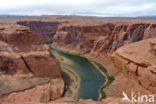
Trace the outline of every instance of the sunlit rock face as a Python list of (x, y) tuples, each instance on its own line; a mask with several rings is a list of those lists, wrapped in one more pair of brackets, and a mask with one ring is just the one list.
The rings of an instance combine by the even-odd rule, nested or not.
[(127, 45), (124, 46), (120, 48), (115, 52), (113, 53), (112, 58), (113, 61), (115, 66), (128, 77), (132, 76), (137, 79), (137, 80), (141, 86), (142, 86), (147, 90), (148, 90), (153, 93), (156, 93), (156, 57), (154, 53), (155, 45), (154, 46), (156, 38), (152, 38), (152, 39), (143, 40), (138, 42)]

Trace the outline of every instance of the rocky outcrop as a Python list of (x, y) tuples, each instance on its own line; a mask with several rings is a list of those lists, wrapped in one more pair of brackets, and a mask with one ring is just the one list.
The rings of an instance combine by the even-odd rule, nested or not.
[(51, 43), (54, 35), (55, 35), (56, 32), (58, 28), (58, 25), (61, 23), (57, 22), (51, 22), (37, 21), (19, 21), (16, 23), (24, 26), (30, 27), (31, 30), (41, 37), (45, 43)]
[(0, 86), (0, 102), (1, 104), (12, 103), (16, 102), (15, 104), (22, 102), (43, 102), (47, 101), (54, 100), (61, 97), (63, 92), (64, 87), (64, 83), (62, 79), (61, 74), (60, 66), (59, 62), (51, 52), (49, 46), (45, 45), (43, 41), (34, 33), (28, 28), (14, 24), (10, 23), (12, 24), (1, 25), (0, 28)]
[(43, 76), (56, 78), (54, 77), (61, 77), (60, 66), (58, 60), (51, 54), (50, 49), (47, 45), (44, 45), (43, 41), (34, 33), (30, 31), (30, 30), (23, 27), (19, 27), (14, 25), (9, 27), (8, 27), (3, 30), (0, 31), (1, 49), (0, 56), (1, 62), (0, 67), (1, 67), (0, 71), (1, 70), (9, 74), (10, 72), (15, 73), (18, 71), (23, 70), (26, 72), (28, 72), (28, 71), (32, 73), (36, 76), (42, 77)]
[[(151, 39), (143, 40), (142, 41), (127, 45), (124, 46), (120, 48), (115, 52), (113, 53), (112, 58), (114, 65), (122, 72), (123, 72), (126, 77), (131, 77), (135, 78), (142, 87), (147, 90), (151, 92), (152, 93), (156, 93), (156, 56), (154, 53), (153, 55), (154, 42), (156, 39), (156, 38)], [(152, 52), (151, 50), (152, 48)]]

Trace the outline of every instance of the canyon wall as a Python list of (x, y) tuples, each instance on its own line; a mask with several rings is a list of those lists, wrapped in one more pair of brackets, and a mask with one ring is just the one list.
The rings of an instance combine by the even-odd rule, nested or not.
[(108, 23), (106, 24), (94, 26), (72, 26), (60, 25), (56, 34), (54, 37), (54, 42), (55, 42), (61, 45), (68, 45), (71, 47), (73, 47), (79, 49), (83, 51), (95, 53), (99, 54), (100, 53), (115, 51), (116, 50), (123, 45), (135, 42), (145, 39), (149, 38), (156, 37), (155, 32), (156, 32), (156, 28), (155, 26), (156, 24), (141, 23), (131, 24), (120, 24)]
[(56, 32), (58, 28), (58, 25), (61, 23), (57, 22), (51, 22), (37, 21), (20, 21), (18, 22), (17, 23), (17, 24), (25, 26), (30, 27), (31, 30), (41, 37), (42, 40), (46, 43), (51, 43), (54, 35), (55, 35)]
[(28, 28), (15, 24), (9, 23), (4, 23), (6, 24), (1, 24), (0, 29), (0, 86), (0, 103), (3, 104), (9, 103), (14, 104), (19, 104), (25, 102), (48, 102), (48, 101), (57, 99), (61, 97), (64, 89), (64, 83), (62, 79), (60, 67), (60, 63), (59, 62), (51, 52), (49, 46), (44, 44), (44, 43), (39, 36), (38, 36)]
[(17, 24), (23, 25), (28, 27), (37, 34), (39, 35), (44, 42), (52, 42), (52, 41), (63, 46), (68, 46), (72, 48), (78, 49), (84, 52), (88, 52), (93, 53), (99, 55), (97, 54), (108, 52), (112, 52), (116, 50), (123, 45), (139, 41), (145, 39), (156, 37), (155, 33), (156, 31), (156, 24), (148, 23), (122, 23), (108, 22), (99, 24), (95, 24), (93, 23), (89, 25), (83, 24), (80, 21), (80, 24), (68, 23), (63, 22), (63, 19), (61, 22), (57, 21), (50, 22), (40, 21), (18, 21)]

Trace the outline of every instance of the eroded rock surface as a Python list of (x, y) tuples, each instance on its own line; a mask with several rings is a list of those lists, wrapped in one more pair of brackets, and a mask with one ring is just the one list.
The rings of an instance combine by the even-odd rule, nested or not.
[[(156, 66), (156, 57), (151, 51), (151, 42), (155, 41), (156, 39), (156, 38), (154, 38), (152, 39), (144, 40), (133, 44), (127, 45), (123, 47), (122, 47), (115, 52), (112, 57), (114, 63), (117, 68), (123, 72), (124, 72), (125, 75), (129, 73), (131, 73), (138, 81), (141, 85), (142, 86), (146, 89), (152, 92), (152, 93), (156, 93), (156, 72), (155, 74)], [(153, 47), (152, 48), (153, 50)]]
[(50, 49), (48, 46), (43, 43), (39, 36), (38, 36), (27, 28), (21, 26), (21, 27), (17, 25), (18, 26), (12, 24), (11, 26), (7, 27), (0, 31), (0, 39), (1, 43), (0, 47), (1, 51), (0, 52), (1, 62), (0, 66), (1, 67), (0, 71), (1, 70), (9, 74), (15, 73), (18, 71), (22, 70), (26, 72), (30, 72), (34, 74), (36, 76), (43, 77), (41, 76), (52, 77), (61, 77), (60, 68), (60, 66), (58, 60), (51, 54)]
[(42, 102), (54, 100), (61, 97), (63, 92), (64, 87), (64, 83), (61, 76), (60, 66), (59, 62), (51, 52), (49, 46), (45, 45), (43, 41), (34, 33), (28, 28), (14, 24), (4, 24), (0, 26), (0, 98), (0, 103), (3, 104), (7, 104), (27, 102)]
[(60, 45), (68, 46), (77, 49), (82, 50), (80, 51), (91, 52), (97, 54), (101, 54), (105, 52), (114, 51), (123, 45), (135, 42), (145, 39), (149, 38), (156, 37), (156, 35), (153, 33), (156, 31), (155, 24), (141, 23), (124, 24), (106, 23), (102, 25), (84, 26), (70, 25), (60, 25), (56, 34), (54, 37), (54, 42), (55, 42)]
[[(28, 89), (24, 89), (25, 85), (22, 86), (21, 87), (23, 90), (18, 89), (23, 83), (19, 84), (20, 83), (19, 79), (13, 82), (17, 83), (15, 84), (17, 85), (13, 87), (18, 90), (16, 91), (15, 91), (6, 96), (5, 96), (0, 99), (0, 103), (3, 104), (24, 104), (22, 103), (29, 104), (46, 103), (50, 101), (53, 101), (61, 97), (63, 90), (63, 84), (62, 86), (63, 80), (61, 79), (49, 79), (48, 82), (45, 81), (41, 78), (39, 79), (43, 81), (42, 84), (41, 81), (38, 80), (41, 84), (37, 84), (35, 83), (36, 85), (35, 86), (31, 88), (30, 86), (32, 86), (34, 84), (33, 82), (29, 83), (27, 82), (32, 78), (27, 79), (24, 83), (24, 84), (27, 83), (27, 85), (29, 85)], [(31, 79), (35, 81), (33, 78)], [(6, 88), (5, 90), (7, 90)]]

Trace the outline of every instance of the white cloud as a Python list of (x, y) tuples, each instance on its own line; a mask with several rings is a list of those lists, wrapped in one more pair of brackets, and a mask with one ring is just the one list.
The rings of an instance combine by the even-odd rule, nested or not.
[(155, 15), (156, 11), (155, 7), (156, 5), (156, 0), (0, 0), (0, 14), (15, 14), (21, 15), (19, 14), (26, 15), (43, 15), (47, 14), (51, 15), (58, 14), (72, 14), (91, 15), (110, 16), (132, 16), (151, 15)]

